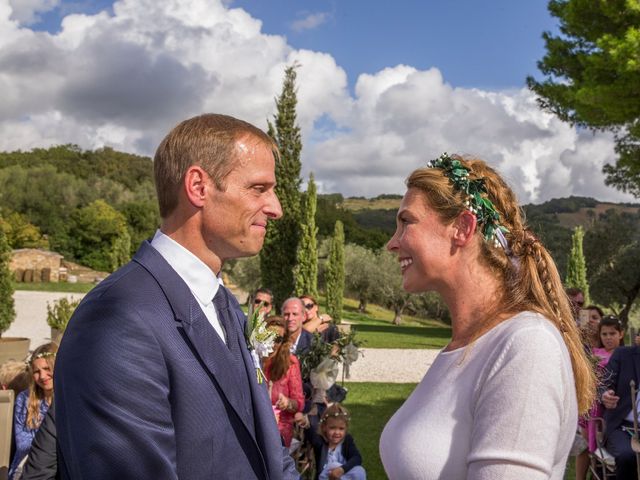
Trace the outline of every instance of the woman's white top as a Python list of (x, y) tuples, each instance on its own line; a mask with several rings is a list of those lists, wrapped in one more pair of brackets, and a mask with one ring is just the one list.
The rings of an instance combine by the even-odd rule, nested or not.
[(381, 458), (388, 477), (392, 480), (464, 479), (507, 480), (562, 479), (568, 454), (575, 435), (577, 423), (577, 403), (570, 356), (560, 333), (555, 326), (541, 315), (530, 312), (523, 312), (499, 324), (468, 346), (439, 354), (421, 382), (384, 428), (380, 443)]

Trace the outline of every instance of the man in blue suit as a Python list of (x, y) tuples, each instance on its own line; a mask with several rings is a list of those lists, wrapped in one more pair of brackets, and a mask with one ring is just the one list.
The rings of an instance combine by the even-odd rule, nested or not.
[(604, 372), (600, 389), (602, 402), (605, 407), (604, 419), (605, 425), (606, 449), (615, 457), (616, 465), (616, 478), (627, 480), (637, 478), (636, 455), (631, 448), (630, 437), (626, 429), (633, 427), (633, 416), (630, 381), (634, 379), (636, 387), (640, 386), (640, 347), (636, 346), (629, 347), (619, 347), (613, 353)]
[(282, 307), (282, 315), (287, 324), (287, 328), (289, 333), (291, 344), (291, 353), (297, 356), (307, 352), (310, 348), (313, 340), (313, 335), (307, 331), (303, 329), (303, 323), (305, 319), (305, 311), (304, 304), (300, 298), (296, 297), (291, 297), (284, 301)]
[(228, 116), (208, 114), (185, 121), (174, 128), (161, 143), (154, 158), (154, 171), (162, 224), (152, 240), (144, 242), (131, 262), (110, 276), (86, 296), (69, 323), (57, 358), (55, 390), (60, 476), (64, 479), (270, 479), (297, 479), (293, 462), (282, 447), (265, 384), (260, 384), (244, 335), (245, 318), (236, 300), (219, 281), (219, 273), (225, 260), (257, 254), (262, 246), (268, 222), (283, 215), (275, 191), (275, 144), (265, 133), (251, 125)]

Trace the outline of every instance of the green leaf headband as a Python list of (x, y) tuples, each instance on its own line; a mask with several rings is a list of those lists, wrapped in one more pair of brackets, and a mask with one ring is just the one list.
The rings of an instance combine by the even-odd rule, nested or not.
[(475, 215), (485, 241), (493, 241), (496, 246), (502, 246), (508, 256), (511, 253), (503, 233), (508, 233), (509, 229), (499, 224), (500, 216), (493, 204), (487, 197), (487, 191), (484, 178), (470, 179), (469, 174), (471, 170), (459, 161), (450, 157), (447, 153), (443, 153), (440, 157), (427, 163), (427, 168), (437, 168), (443, 170), (444, 175), (448, 177), (455, 190), (463, 192), (468, 196), (464, 204)]

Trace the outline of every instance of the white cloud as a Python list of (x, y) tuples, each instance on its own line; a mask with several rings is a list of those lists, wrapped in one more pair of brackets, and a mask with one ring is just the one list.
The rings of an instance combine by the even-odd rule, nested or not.
[(522, 202), (541, 201), (557, 196), (586, 195), (609, 200), (632, 199), (603, 185), (602, 164), (614, 161), (611, 135), (579, 132), (540, 110), (528, 90), (495, 92), (451, 87), (436, 67), (423, 71), (403, 64), (358, 77), (353, 96), (349, 93), (346, 73), (330, 54), (292, 48), (283, 37), (261, 33), (262, 22), (220, 0), (120, 0), (113, 5), (113, 16), (105, 12), (95, 15), (70, 15), (64, 18), (59, 34), (37, 33), (17, 22), (11, 0), (0, 0), (0, 128), (0, 150), (27, 149), (71, 142), (90, 149), (106, 145), (129, 152), (150, 155), (169, 129), (184, 118), (209, 111), (231, 114), (264, 127), (274, 111), (274, 99), (280, 91), (285, 66), (298, 62), (298, 120), (303, 132), (303, 174), (313, 170), (323, 191), (365, 196), (404, 192), (403, 181), (409, 172), (444, 151), (477, 155), (495, 165), (512, 183)]
[(12, 9), (11, 19), (15, 20), (21, 24), (28, 25), (35, 23), (40, 19), (40, 14), (51, 10), (58, 6), (61, 0), (9, 0), (9, 3)]
[(315, 13), (311, 13), (302, 18), (292, 22), (291, 27), (294, 31), (299, 32), (307, 30), (311, 30), (316, 28), (326, 22), (329, 17), (329, 13), (325, 12), (319, 12)]

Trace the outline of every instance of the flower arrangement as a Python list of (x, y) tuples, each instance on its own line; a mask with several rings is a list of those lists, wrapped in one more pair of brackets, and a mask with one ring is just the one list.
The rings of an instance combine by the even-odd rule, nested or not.
[(450, 156), (445, 152), (438, 158), (430, 161), (427, 165), (430, 168), (437, 168), (442, 170), (444, 175), (449, 179), (455, 190), (460, 191), (467, 195), (466, 204), (467, 208), (476, 216), (482, 234), (486, 241), (493, 241), (499, 245), (503, 244), (505, 233), (509, 233), (508, 229), (500, 224), (500, 216), (492, 202), (487, 196), (487, 191), (484, 178), (470, 178), (471, 171), (458, 160)]
[(267, 328), (265, 320), (265, 314), (260, 312), (260, 308), (256, 308), (249, 317), (246, 324), (245, 335), (245, 340), (252, 357), (256, 371), (256, 375), (258, 383), (262, 383), (266, 380), (261, 367), (261, 358), (267, 357), (274, 351), (274, 342), (277, 335), (275, 331)]
[(356, 332), (352, 330), (348, 333), (340, 332), (338, 339), (330, 343), (324, 342), (319, 334), (315, 332), (310, 349), (299, 357), (303, 379), (309, 378), (313, 386), (320, 389), (325, 390), (329, 388), (335, 383), (337, 376), (339, 363), (343, 363), (345, 376), (349, 378), (348, 370), (350, 365), (357, 360), (362, 353), (359, 349), (363, 342), (356, 340)]

